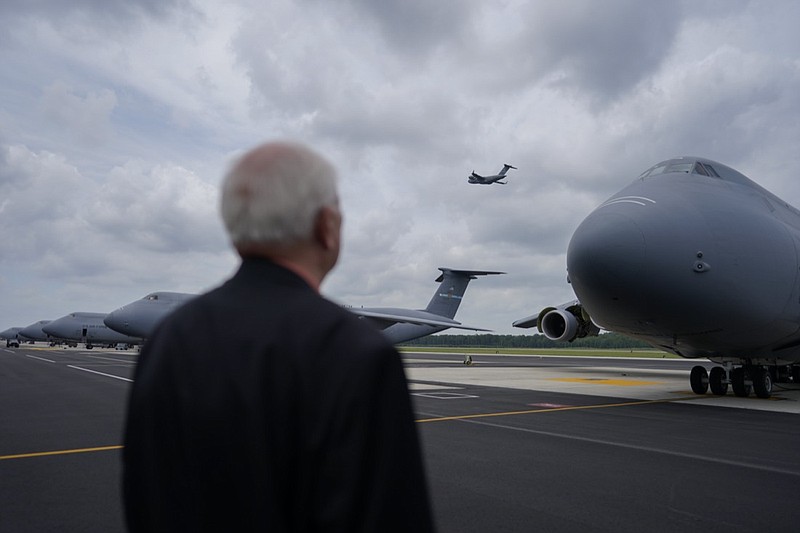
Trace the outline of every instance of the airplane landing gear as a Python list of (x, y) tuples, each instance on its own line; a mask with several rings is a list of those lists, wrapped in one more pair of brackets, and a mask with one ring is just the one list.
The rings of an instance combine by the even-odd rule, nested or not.
[(469, 354), (465, 354), (463, 362), (463, 364), (467, 366), (471, 366), (473, 363), (472, 356)]
[(734, 394), (739, 397), (748, 397), (751, 391), (751, 384), (746, 382), (745, 370), (742, 366), (731, 370), (731, 384)]
[(709, 385), (712, 393), (715, 395), (721, 396), (726, 394), (728, 389), (728, 384), (727, 373), (724, 368), (718, 366), (713, 368), (712, 368), (709, 374)]
[(753, 384), (753, 389), (757, 397), (762, 398), (768, 398), (771, 396), (772, 388), (772, 378), (768, 369), (755, 367), (751, 371), (752, 382)]
[(690, 376), (690, 381), (693, 392), (701, 395), (706, 393), (709, 388), (714, 395), (723, 396), (727, 393), (729, 383), (736, 397), (748, 397), (752, 391), (757, 397), (765, 399), (771, 397), (775, 376), (782, 378), (779, 371), (774, 375), (770, 368), (754, 365), (747, 365), (734, 368), (728, 363), (726, 368), (718, 366), (711, 369), (710, 374), (700, 365), (693, 367)]
[(690, 374), (690, 382), (692, 390), (694, 393), (702, 395), (707, 392), (709, 384), (709, 379), (707, 370), (702, 366), (698, 365), (693, 367)]

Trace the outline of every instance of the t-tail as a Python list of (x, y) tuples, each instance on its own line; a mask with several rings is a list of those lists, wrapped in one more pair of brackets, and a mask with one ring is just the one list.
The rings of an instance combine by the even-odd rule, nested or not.
[(443, 273), (435, 280), (440, 283), (438, 287), (425, 310), (426, 312), (453, 319), (458, 309), (469, 282), (478, 276), (502, 274), (504, 272), (486, 271), (458, 270), (440, 267), (439, 270)]
[(503, 168), (502, 169), (499, 173), (499, 175), (506, 175), (507, 171), (510, 169), (517, 169), (517, 167), (508, 164), (504, 164)]

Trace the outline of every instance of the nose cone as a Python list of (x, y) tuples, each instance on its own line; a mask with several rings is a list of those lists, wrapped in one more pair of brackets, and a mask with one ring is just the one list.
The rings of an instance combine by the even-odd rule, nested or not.
[(575, 231), (568, 247), (567, 262), (569, 277), (576, 294), (595, 322), (603, 328), (634, 335), (668, 334), (676, 328), (683, 328), (682, 320), (693, 320), (684, 312), (701, 289), (702, 276), (693, 270), (700, 259), (696, 255), (710, 252), (706, 247), (712, 242), (706, 222), (690, 202), (659, 195), (658, 201), (640, 192), (634, 196), (622, 196), (608, 201), (588, 216)]
[(642, 276), (647, 249), (645, 237), (635, 219), (625, 214), (603, 211), (590, 215), (576, 230), (569, 244), (567, 255), (568, 270), (572, 284), (576, 287), (590, 287), (599, 289), (606, 299), (616, 301), (622, 298), (627, 299), (635, 295), (637, 288), (630, 282)]
[(68, 317), (63, 317), (52, 321), (42, 327), (43, 332), (53, 337), (60, 338), (69, 338), (72, 332), (72, 320)]
[(51, 321), (44, 321), (39, 321), (26, 327), (19, 331), (19, 334), (29, 339), (39, 341), (47, 341), (47, 335), (42, 328)]
[(103, 320), (104, 324), (109, 328), (120, 333), (126, 334), (130, 334), (129, 329), (129, 314), (125, 307), (122, 307), (109, 313)]
[(103, 323), (112, 330), (125, 335), (140, 338), (146, 338), (151, 334), (154, 326), (152, 323), (153, 318), (152, 315), (154, 310), (151, 305), (153, 302), (146, 300), (138, 300), (113, 311), (105, 316)]

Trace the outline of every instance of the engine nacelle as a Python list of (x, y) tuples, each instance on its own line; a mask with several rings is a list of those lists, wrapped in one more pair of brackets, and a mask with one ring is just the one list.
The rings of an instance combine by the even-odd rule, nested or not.
[(549, 339), (557, 341), (572, 341), (578, 336), (579, 328), (579, 323), (577, 317), (570, 312), (560, 309), (552, 309), (544, 314), (540, 319), (539, 328), (545, 336)]

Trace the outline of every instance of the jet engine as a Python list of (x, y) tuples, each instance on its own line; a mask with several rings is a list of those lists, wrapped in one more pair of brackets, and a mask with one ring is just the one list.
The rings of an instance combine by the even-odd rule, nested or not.
[(538, 328), (547, 338), (557, 341), (566, 341), (570, 342), (577, 338), (589, 336), (595, 336), (599, 334), (599, 327), (592, 322), (590, 317), (581, 304), (576, 302), (571, 305), (546, 308), (539, 313)]

